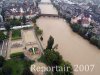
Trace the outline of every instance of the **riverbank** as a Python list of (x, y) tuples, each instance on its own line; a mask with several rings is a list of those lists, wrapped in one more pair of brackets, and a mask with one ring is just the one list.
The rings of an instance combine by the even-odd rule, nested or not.
[[(82, 25), (82, 20), (80, 19), (77, 23), (74, 23), (72, 25), (71, 20), (74, 15), (73, 16), (72, 15), (65, 12), (65, 10), (61, 8), (64, 8), (64, 6), (61, 7), (62, 4), (63, 4), (63, 0), (61, 4), (59, 2), (61, 1), (58, 1), (59, 4), (60, 5), (56, 4), (57, 3), (51, 0), (52, 3), (53, 5), (56, 9), (58, 11), (58, 15), (63, 17), (69, 24), (73, 31), (79, 34), (79, 35), (82, 36), (84, 39), (87, 39), (90, 43), (96, 46), (100, 49), (100, 31), (99, 31), (99, 26), (95, 26), (95, 23), (92, 23), (91, 21), (90, 25), (88, 25), (88, 27), (85, 27)], [(68, 11), (67, 9), (66, 11)], [(68, 15), (70, 15), (68, 16)], [(70, 11), (69, 11), (70, 12)], [(74, 11), (73, 11), (74, 12)], [(80, 13), (81, 14), (81, 13)], [(67, 16), (66, 16), (67, 15)], [(70, 17), (69, 17), (70, 16)]]

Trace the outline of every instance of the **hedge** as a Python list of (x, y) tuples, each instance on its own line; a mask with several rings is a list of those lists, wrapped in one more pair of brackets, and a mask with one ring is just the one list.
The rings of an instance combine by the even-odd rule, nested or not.
[(14, 53), (10, 55), (10, 58), (19, 58), (23, 59), (25, 56), (23, 52), (17, 52), (19, 53)]

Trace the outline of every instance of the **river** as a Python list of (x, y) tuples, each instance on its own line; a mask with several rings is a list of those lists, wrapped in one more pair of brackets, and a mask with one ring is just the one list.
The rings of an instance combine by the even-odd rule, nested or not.
[[(80, 36), (72, 31), (68, 23), (66, 23), (64, 19), (59, 18), (47, 17), (41, 17), (37, 20), (37, 24), (42, 30), (43, 28), (43, 38), (44, 38), (43, 42), (44, 48), (46, 47), (47, 43), (47, 41), (50, 35), (52, 35), (53, 36), (55, 40), (55, 44), (58, 44), (59, 45), (57, 51), (62, 55), (64, 60), (66, 61), (70, 61), (72, 64), (75, 71), (75, 66), (73, 65), (89, 65), (90, 67), (90, 71), (92, 67), (91, 66), (91, 65), (95, 65), (95, 66), (92, 72), (91, 71), (85, 72), (87, 71), (79, 72), (81, 71), (75, 72), (74, 71), (74, 75), (100, 75), (100, 50), (96, 47), (95, 46), (90, 44), (87, 40), (84, 39)], [(46, 4), (40, 4), (39, 6), (42, 12), (42, 13), (51, 14), (58, 14), (58, 13), (55, 8), (52, 5), (48, 4), (50, 5)], [(42, 2), (51, 2), (48, 0), (42, 0)]]

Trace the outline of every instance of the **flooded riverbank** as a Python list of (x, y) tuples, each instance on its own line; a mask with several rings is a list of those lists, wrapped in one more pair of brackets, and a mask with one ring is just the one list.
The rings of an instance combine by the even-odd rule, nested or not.
[(99, 75), (100, 63), (99, 59), (100, 57), (100, 50), (96, 47), (92, 45), (86, 40), (84, 39), (80, 36), (73, 32), (68, 24), (62, 19), (52, 18), (42, 17), (38, 19), (37, 24), (42, 30), (43, 28), (43, 37), (44, 39), (43, 44), (45, 49), (47, 45), (47, 41), (50, 35), (52, 35), (55, 39), (55, 44), (58, 44), (59, 46), (57, 51), (59, 51), (61, 55), (62, 55), (64, 60), (67, 61), (67, 60), (71, 62), (73, 66), (74, 65), (83, 65), (81, 64), (85, 65), (86, 64), (91, 65), (91, 64), (95, 65), (95, 67), (93, 71), (94, 72), (76, 72), (75, 75)]
[[(99, 49), (91, 44), (86, 40), (82, 38), (82, 37), (77, 34), (73, 32), (68, 23), (65, 22), (64, 19), (48, 17), (42, 17), (37, 20), (37, 24), (42, 30), (43, 28), (43, 37), (44, 39), (42, 43), (43, 43), (44, 48), (46, 48), (47, 44), (47, 41), (50, 35), (54, 37), (55, 41), (55, 44), (58, 44), (58, 48), (57, 51), (62, 55), (64, 60), (66, 61), (70, 61), (75, 69), (75, 66), (73, 65), (94, 65), (94, 68), (92, 72), (91, 71), (85, 72), (84, 71), (82, 72), (79, 71), (74, 73), (74, 75), (99, 75), (100, 73), (100, 60), (99, 62), (100, 58), (100, 49)], [(56, 13), (57, 15), (57, 12), (54, 11), (56, 11), (54, 7), (51, 5), (43, 4), (45, 5), (41, 5), (39, 6), (42, 12), (43, 13), (50, 14), (54, 14)], [(45, 2), (46, 0), (45, 0), (41, 0)], [(47, 0), (47, 1), (51, 1), (49, 0)], [(91, 68), (90, 66), (89, 68)]]

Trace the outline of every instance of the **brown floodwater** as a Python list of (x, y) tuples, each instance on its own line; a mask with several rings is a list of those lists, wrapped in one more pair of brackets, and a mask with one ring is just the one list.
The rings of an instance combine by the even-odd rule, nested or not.
[[(55, 44), (58, 44), (58, 48), (57, 50), (62, 56), (65, 61), (70, 61), (72, 64), (75, 71), (75, 65), (83, 65), (85, 67), (86, 67), (85, 65), (88, 65), (89, 67), (89, 71), (86, 72), (86, 71), (81, 72), (80, 70), (82, 70), (82, 66), (79, 67), (78, 68), (79, 71), (74, 73), (76, 75), (100, 75), (100, 49), (99, 49), (93, 45), (88, 42), (88, 41), (84, 39), (80, 36), (72, 31), (68, 23), (66, 23), (64, 19), (59, 18), (47, 17), (42, 17), (37, 20), (37, 24), (42, 30), (43, 28), (43, 39), (44, 37), (43, 44), (43, 45), (45, 49), (47, 45), (47, 41), (50, 35), (54, 37), (55, 41)], [(40, 8), (42, 11), (42, 13), (46, 13), (45, 12), (49, 14), (51, 14), (51, 12), (55, 14), (55, 10), (56, 11), (54, 7), (53, 9), (52, 5), (46, 5), (45, 3), (43, 7), (42, 3), (40, 6)], [(92, 72), (90, 71), (92, 68), (91, 64), (92, 65), (95, 65), (93, 70)], [(49, 9), (50, 7), (50, 11)], [(42, 5), (42, 8), (41, 6)], [(52, 8), (52, 11), (51, 9)], [(47, 11), (49, 12), (46, 12)]]
[[(39, 7), (43, 9), (40, 11), (44, 14), (58, 14), (57, 10), (52, 10), (52, 8), (55, 9), (53, 6), (49, 4), (50, 5), (46, 4), (40, 4)], [(49, 12), (48, 10), (49, 8)]]

